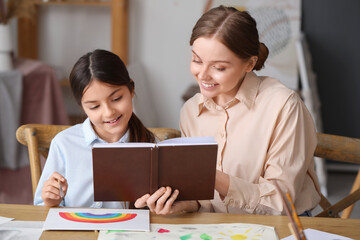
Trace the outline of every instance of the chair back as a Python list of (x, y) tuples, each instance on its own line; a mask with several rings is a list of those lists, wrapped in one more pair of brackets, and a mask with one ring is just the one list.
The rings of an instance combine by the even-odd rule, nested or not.
[[(356, 164), (360, 164), (360, 139), (341, 136), (327, 134), (321, 133), (317, 133), (318, 144), (315, 151), (314, 156), (318, 157), (332, 160), (336, 161)], [(319, 204), (322, 208), (324, 210), (315, 217), (339, 217), (339, 212), (343, 211), (341, 218), (349, 218), (353, 208), (353, 204), (360, 199), (360, 168), (351, 190), (349, 194), (341, 200), (334, 204), (332, 204), (321, 194), (321, 200)]]
[[(34, 196), (42, 171), (40, 159), (40, 154), (46, 159), (48, 155), (50, 144), (52, 140), (56, 135), (56, 134), (71, 126), (69, 125), (55, 125), (33, 124), (27, 124), (19, 127), (16, 132), (16, 137), (19, 142), (24, 145), (27, 146), (28, 150), (32, 183), (33, 196)], [(148, 128), (160, 141), (181, 136), (180, 130), (169, 128)]]

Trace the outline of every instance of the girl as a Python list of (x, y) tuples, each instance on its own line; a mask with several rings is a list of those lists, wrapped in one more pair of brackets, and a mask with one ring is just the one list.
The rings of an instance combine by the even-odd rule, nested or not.
[(127, 70), (124, 64), (118, 56), (105, 50), (95, 50), (84, 55), (75, 64), (70, 75), (70, 82), (73, 95), (88, 117), (83, 123), (71, 127), (59, 133), (52, 141), (49, 152), (35, 195), (34, 204), (52, 207), (57, 206), (119, 208), (129, 208), (128, 203), (122, 202), (94, 202), (93, 189), (92, 145), (97, 142), (155, 142), (154, 134), (147, 130), (133, 112), (132, 99), (134, 95), (134, 83), (130, 78)]
[(269, 77), (259, 77), (252, 71), (262, 69), (268, 54), (268, 48), (260, 42), (255, 20), (246, 11), (239, 11), (231, 7), (220, 6), (205, 13), (198, 21), (193, 29), (190, 41), (192, 49), (191, 71), (198, 83), (201, 91), (185, 103), (181, 111), (180, 124), (182, 135), (186, 137), (203, 136), (214, 136), (218, 143), (218, 157), (214, 199), (210, 201), (200, 201), (197, 206), (194, 202), (174, 202), (177, 192), (171, 193), (171, 189), (160, 189), (151, 196), (146, 195), (136, 201), (135, 206), (139, 207), (147, 205), (154, 213), (169, 214), (181, 211), (206, 211), (231, 213), (265, 214), (278, 215), (285, 214), (283, 202), (275, 186), (275, 180), (283, 192), (289, 192), (294, 202), (298, 214), (309, 215), (309, 211), (317, 205), (320, 199), (319, 185), (314, 169), (313, 155), (317, 142), (316, 134), (312, 118), (296, 92), (287, 88), (277, 80)]

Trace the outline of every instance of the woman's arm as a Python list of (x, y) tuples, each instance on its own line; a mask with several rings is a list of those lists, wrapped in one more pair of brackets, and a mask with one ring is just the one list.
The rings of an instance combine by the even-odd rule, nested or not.
[(220, 196), (222, 199), (227, 195), (229, 187), (229, 182), (230, 180), (229, 175), (218, 170), (216, 172), (215, 189), (218, 193), (219, 191)]
[(148, 207), (150, 211), (160, 215), (170, 215), (177, 214), (185, 212), (194, 212), (199, 209), (199, 205), (197, 201), (175, 201), (180, 191), (176, 190), (172, 193), (172, 189), (169, 187), (162, 187), (155, 192), (153, 195), (147, 194), (136, 200), (135, 205), (136, 208), (141, 208)]
[[(236, 208), (240, 208), (249, 213), (262, 214), (271, 214), (278, 215), (284, 213), (284, 207), (282, 203), (281, 198), (274, 185), (274, 181), (277, 181), (282, 191), (288, 192), (295, 201), (296, 206), (300, 212), (311, 209), (319, 197), (315, 195), (316, 179), (312, 181), (308, 174), (309, 168), (313, 167), (313, 153), (316, 146), (316, 134), (313, 122), (309, 113), (297, 95), (293, 94), (288, 99), (276, 118), (276, 125), (272, 131), (264, 161), (263, 171), (259, 176), (257, 180), (250, 181), (238, 175), (234, 176), (229, 176), (229, 186), (227, 194), (223, 200), (224, 205)], [(247, 171), (251, 171), (250, 165)]]

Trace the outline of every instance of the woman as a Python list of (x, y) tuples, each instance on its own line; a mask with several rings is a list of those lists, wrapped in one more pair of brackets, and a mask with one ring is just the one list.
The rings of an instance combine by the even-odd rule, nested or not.
[(201, 136), (214, 136), (218, 143), (218, 157), (214, 199), (210, 201), (200, 201), (196, 206), (194, 202), (174, 202), (177, 193), (171, 194), (171, 189), (156, 192), (151, 196), (147, 195), (137, 201), (138, 206), (146, 205), (155, 213), (168, 214), (184, 210), (189, 211), (199, 210), (231, 213), (267, 214), (276, 215), (285, 214), (283, 202), (275, 186), (275, 180), (283, 192), (289, 192), (294, 202), (298, 214), (308, 215), (320, 200), (319, 187), (314, 168), (313, 154), (317, 143), (314, 123), (308, 111), (296, 92), (287, 88), (277, 80), (269, 77), (258, 77), (252, 70), (259, 70), (263, 67), (268, 55), (268, 48), (260, 42), (255, 20), (246, 11), (239, 11), (231, 7), (220, 6), (205, 13), (198, 21), (193, 29), (190, 41), (192, 52), (191, 71), (199, 84), (201, 92), (187, 101), (181, 110), (180, 123), (182, 135), (186, 137)]

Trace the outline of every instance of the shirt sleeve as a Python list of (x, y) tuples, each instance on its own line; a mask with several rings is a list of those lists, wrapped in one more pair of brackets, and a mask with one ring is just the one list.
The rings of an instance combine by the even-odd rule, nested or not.
[[(277, 121), (271, 137), (269, 147), (266, 156), (264, 168), (264, 172), (259, 178), (257, 183), (250, 183), (240, 177), (230, 176), (230, 181), (227, 196), (223, 199), (223, 203), (228, 206), (244, 209), (247, 213), (262, 214), (270, 214), (277, 215), (284, 214), (284, 206), (280, 195), (276, 190), (274, 183), (276, 181), (283, 192), (289, 192), (292, 199), (296, 199), (302, 192), (308, 170), (312, 166), (313, 158), (313, 154), (317, 144), (316, 133), (313, 121), (310, 114), (299, 97), (294, 92), (288, 99), (278, 115)], [(299, 211), (310, 210), (300, 208)]]
[[(51, 143), (49, 150), (49, 153), (44, 166), (37, 188), (35, 192), (34, 201), (34, 205), (44, 205), (44, 202), (42, 198), (41, 199), (42, 190), (44, 183), (55, 171), (65, 177), (65, 166), (61, 151), (58, 145), (54, 139)], [(59, 206), (64, 206), (63, 201), (62, 201)]]

